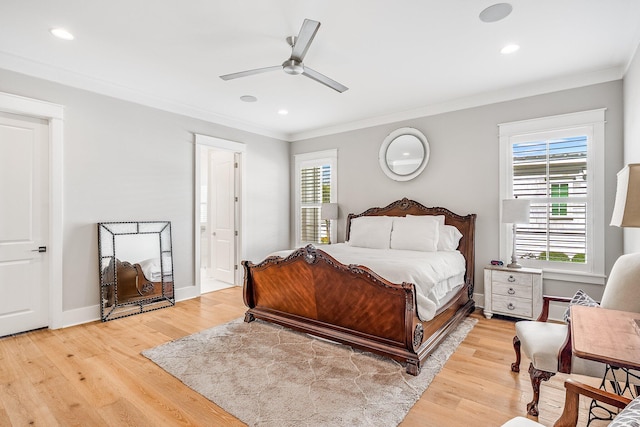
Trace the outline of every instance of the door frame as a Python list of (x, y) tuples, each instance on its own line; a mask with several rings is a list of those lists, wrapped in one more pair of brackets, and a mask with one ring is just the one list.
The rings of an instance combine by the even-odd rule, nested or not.
[(246, 163), (246, 144), (200, 134), (195, 134), (195, 145), (194, 190), (194, 277), (197, 295), (201, 294), (201, 282), (200, 278), (201, 264), (200, 228), (201, 166), (201, 148), (206, 147), (223, 150), (231, 151), (238, 154), (238, 172), (236, 175), (240, 182), (235, 182), (238, 200), (235, 211), (236, 213), (236, 226), (238, 233), (235, 250), (236, 260), (238, 267), (234, 275), (234, 286), (242, 286), (243, 274), (238, 262), (243, 259), (245, 243), (245, 236), (243, 232), (246, 228), (245, 220), (246, 216), (245, 213), (246, 205), (244, 201), (245, 187), (246, 181), (244, 164)]
[(62, 201), (63, 187), (63, 120), (64, 106), (8, 93), (0, 92), (0, 111), (43, 119), (48, 122), (49, 156), (49, 219), (48, 246), (49, 268), (48, 274), (49, 284), (49, 328), (54, 329), (63, 327), (63, 207)]

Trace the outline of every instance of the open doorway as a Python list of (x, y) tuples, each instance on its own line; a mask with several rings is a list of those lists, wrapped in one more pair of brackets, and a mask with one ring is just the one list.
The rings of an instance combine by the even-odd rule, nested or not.
[(196, 134), (196, 175), (197, 179), (196, 204), (196, 275), (201, 294), (241, 284), (238, 266), (241, 255), (241, 242), (240, 235), (242, 219), (241, 210), (241, 168), (244, 145), (233, 142)]

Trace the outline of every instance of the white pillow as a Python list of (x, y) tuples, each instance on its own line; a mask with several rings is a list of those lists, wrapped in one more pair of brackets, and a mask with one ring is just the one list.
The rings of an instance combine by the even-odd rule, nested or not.
[(389, 249), (392, 228), (393, 222), (393, 218), (386, 216), (368, 216), (355, 218), (351, 221), (350, 236), (348, 244), (352, 246), (377, 249)]
[(418, 251), (433, 252), (437, 250), (439, 220), (432, 216), (409, 216), (405, 217), (396, 217), (393, 221), (393, 229), (391, 233), (391, 249), (411, 250)]
[(462, 237), (461, 233), (455, 226), (449, 225), (442, 225), (439, 229), (439, 236), (437, 248), (438, 251), (453, 251), (457, 250), (459, 242)]
[(439, 225), (444, 226), (445, 224), (445, 216), (443, 215), (434, 215), (436, 216), (428, 215), (408, 215), (405, 217), (410, 218), (422, 218), (427, 217), (436, 219), (438, 221)]

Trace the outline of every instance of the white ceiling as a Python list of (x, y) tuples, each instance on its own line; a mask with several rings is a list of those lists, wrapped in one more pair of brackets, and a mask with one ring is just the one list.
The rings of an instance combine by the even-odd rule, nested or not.
[[(230, 1), (204, 0), (0, 0), (0, 67), (285, 140), (294, 140), (445, 111), (621, 78), (640, 41), (640, 0), (512, 0), (513, 11), (504, 21), (483, 23), (477, 16), (486, 7), (498, 2), (489, 0), (257, 0)], [(305, 17), (322, 23), (303, 63), (350, 88), (341, 94), (303, 76), (293, 76), (277, 71), (229, 81), (220, 80), (219, 75), (280, 64), (292, 53), (284, 38), (297, 34)], [(48, 30), (61, 25), (76, 35), (74, 41), (62, 41), (51, 36)], [(511, 55), (502, 55), (498, 51), (508, 43), (518, 43), (522, 49)], [(241, 95), (254, 95), (259, 101), (252, 103), (240, 102)], [(283, 107), (290, 112), (285, 117), (276, 113)]]

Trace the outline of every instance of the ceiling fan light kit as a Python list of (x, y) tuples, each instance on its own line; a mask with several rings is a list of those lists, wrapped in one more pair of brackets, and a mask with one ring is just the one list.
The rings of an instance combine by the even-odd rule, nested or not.
[(303, 60), (320, 26), (320, 22), (307, 19), (305, 19), (298, 36), (291, 36), (286, 38), (287, 43), (292, 47), (292, 53), (289, 59), (285, 60), (281, 66), (273, 66), (244, 71), (220, 76), (225, 81), (280, 69), (291, 75), (303, 75), (341, 93), (349, 89), (347, 87), (328, 77), (304, 65)]

